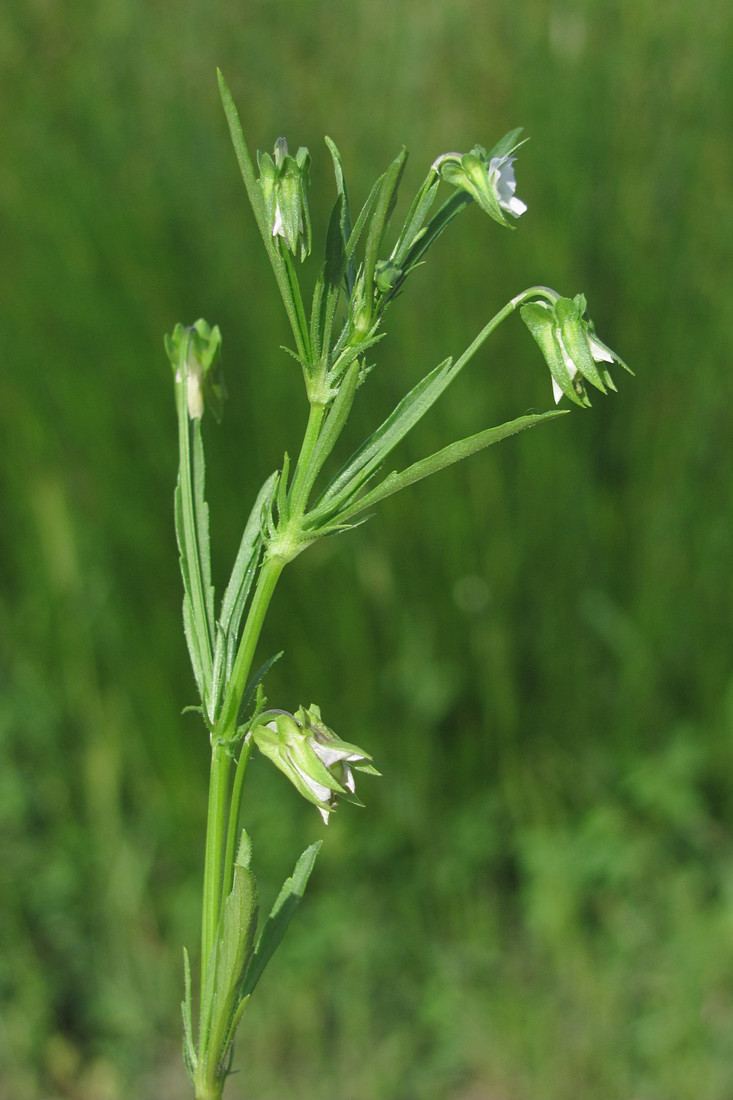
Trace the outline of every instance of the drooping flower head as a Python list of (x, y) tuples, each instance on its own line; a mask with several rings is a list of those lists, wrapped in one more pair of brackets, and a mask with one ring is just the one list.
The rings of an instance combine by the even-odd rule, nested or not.
[(302, 796), (317, 806), (325, 822), (335, 807), (339, 796), (357, 805), (363, 805), (355, 793), (354, 770), (373, 775), (380, 775), (371, 764), (371, 756), (355, 745), (340, 740), (332, 730), (323, 723), (319, 708), (312, 704), (310, 708), (299, 708), (294, 715), (284, 711), (269, 711), (262, 714), (251, 732), (255, 744), (290, 780)]
[(521, 130), (517, 129), (506, 135), (488, 154), (482, 146), (476, 145), (468, 154), (446, 153), (437, 158), (432, 166), (442, 179), (469, 194), (486, 213), (501, 224), (507, 226), (511, 224), (506, 217), (507, 213), (516, 219), (527, 210), (526, 204), (516, 196), (516, 180), (514, 170), (515, 157), (511, 155), (522, 143), (517, 140)]
[(596, 337), (591, 320), (585, 319), (586, 299), (581, 293), (572, 299), (562, 298), (549, 290), (543, 300), (527, 303), (520, 308), (520, 314), (539, 346), (551, 373), (553, 393), (556, 404), (565, 396), (580, 406), (589, 406), (590, 402), (585, 383), (589, 382), (602, 393), (616, 388), (605, 364), (618, 363), (632, 373), (623, 360)]

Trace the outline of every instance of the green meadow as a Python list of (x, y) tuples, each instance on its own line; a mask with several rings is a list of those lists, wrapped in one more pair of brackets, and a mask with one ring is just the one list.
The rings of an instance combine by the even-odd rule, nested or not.
[[(299, 557), (278, 587), (261, 653), (286, 652), (267, 678), (270, 701), (289, 710), (316, 701), (339, 736), (368, 748), (384, 777), (361, 784), (364, 809), (343, 805), (328, 828), (263, 757), (254, 761), (248, 824), (266, 905), (306, 844), (326, 841), (299, 915), (244, 1016), (230, 1100), (615, 1100), (730, 1100), (733, 1077), (733, 578), (733, 9), (727, 0), (402, 0), (187, 0), (179, 4), (125, 0), (5, 0), (0, 11), (0, 1035), (1, 1100), (181, 1100), (189, 1094), (180, 1054), (181, 944), (197, 944), (209, 748), (200, 718), (181, 709), (197, 701), (181, 627), (181, 585), (172, 519), (177, 447), (173, 390), (162, 334), (202, 316), (221, 327), (229, 399), (222, 425), (204, 422), (216, 579), (221, 591), (257, 488), (301, 439), (306, 409), (298, 365), (279, 348), (290, 337), (230, 144), (215, 77), (220, 66), (236, 99), (250, 148), (270, 150), (279, 134), (312, 152), (313, 280), (335, 191), (325, 134), (338, 144), (355, 204), (404, 144), (410, 151), (402, 197), (404, 208), (438, 153), (492, 144), (517, 125), (532, 139), (517, 154), (517, 192), (529, 209), (510, 233), (470, 207), (439, 242), (392, 310), (342, 457), (429, 368), (464, 347), (507, 299), (536, 282), (586, 296), (598, 333), (636, 372), (614, 371), (619, 392), (486, 451), (385, 503), (366, 524)], [(400, 451), (403, 466), (454, 439), (553, 404), (549, 374), (525, 326), (510, 318)]]

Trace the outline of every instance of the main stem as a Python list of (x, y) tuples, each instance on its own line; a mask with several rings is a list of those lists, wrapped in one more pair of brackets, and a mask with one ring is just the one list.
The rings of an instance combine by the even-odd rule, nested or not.
[(270, 602), (285, 561), (278, 557), (266, 557), (262, 566), (251, 606), (245, 625), (220, 720), (212, 736), (212, 753), (205, 853), (202, 924), (201, 957), (202, 989), (215, 940), (222, 901), (223, 861), (227, 838), (230, 778), (233, 761), (231, 754), (231, 742), (236, 733), (240, 704), (245, 690), (255, 651)]

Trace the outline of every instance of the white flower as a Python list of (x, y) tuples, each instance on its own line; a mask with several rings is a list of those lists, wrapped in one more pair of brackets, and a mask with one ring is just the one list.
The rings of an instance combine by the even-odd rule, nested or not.
[(516, 181), (513, 166), (516, 158), (507, 156), (493, 157), (489, 163), (489, 178), (495, 192), (500, 207), (517, 218), (527, 210), (527, 205), (515, 195), (516, 187)]

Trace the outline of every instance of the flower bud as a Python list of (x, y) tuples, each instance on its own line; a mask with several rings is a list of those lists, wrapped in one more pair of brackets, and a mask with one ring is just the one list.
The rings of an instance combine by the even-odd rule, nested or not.
[(564, 394), (581, 407), (590, 405), (585, 383), (589, 382), (603, 393), (616, 388), (605, 364), (617, 362), (631, 373), (627, 365), (612, 351), (596, 337), (591, 322), (584, 318), (586, 299), (580, 294), (571, 299), (559, 297), (552, 300), (527, 303), (520, 308), (520, 314), (541, 349), (552, 376), (553, 395), (557, 404)]
[(307, 709), (302, 707), (293, 715), (283, 711), (271, 711), (263, 713), (251, 732), (255, 744), (290, 780), (302, 796), (317, 806), (326, 824), (329, 815), (335, 808), (338, 795), (357, 805), (362, 805), (355, 793), (355, 783), (352, 769), (372, 775), (379, 774), (369, 762), (372, 758), (357, 746), (342, 741), (322, 721), (319, 708), (313, 704)]
[(311, 228), (307, 198), (310, 158), (307, 148), (300, 147), (295, 157), (289, 155), (286, 141), (282, 137), (277, 140), (272, 158), (268, 153), (257, 153), (260, 172), (259, 182), (264, 195), (268, 220), (273, 237), (281, 237), (289, 251), (295, 255), (299, 245), (301, 262), (311, 252)]
[[(189, 419), (201, 419), (205, 406), (210, 407), (216, 419), (221, 420), (226, 392), (220, 361), (221, 345), (221, 334), (218, 326), (211, 327), (204, 319), (198, 319), (193, 326), (186, 327), (179, 323), (171, 335), (165, 335), (165, 348), (172, 365), (176, 384), (184, 380), (181, 376), (181, 365), (184, 369)], [(187, 348), (185, 362), (181, 363), (181, 356), (183, 348)]]

